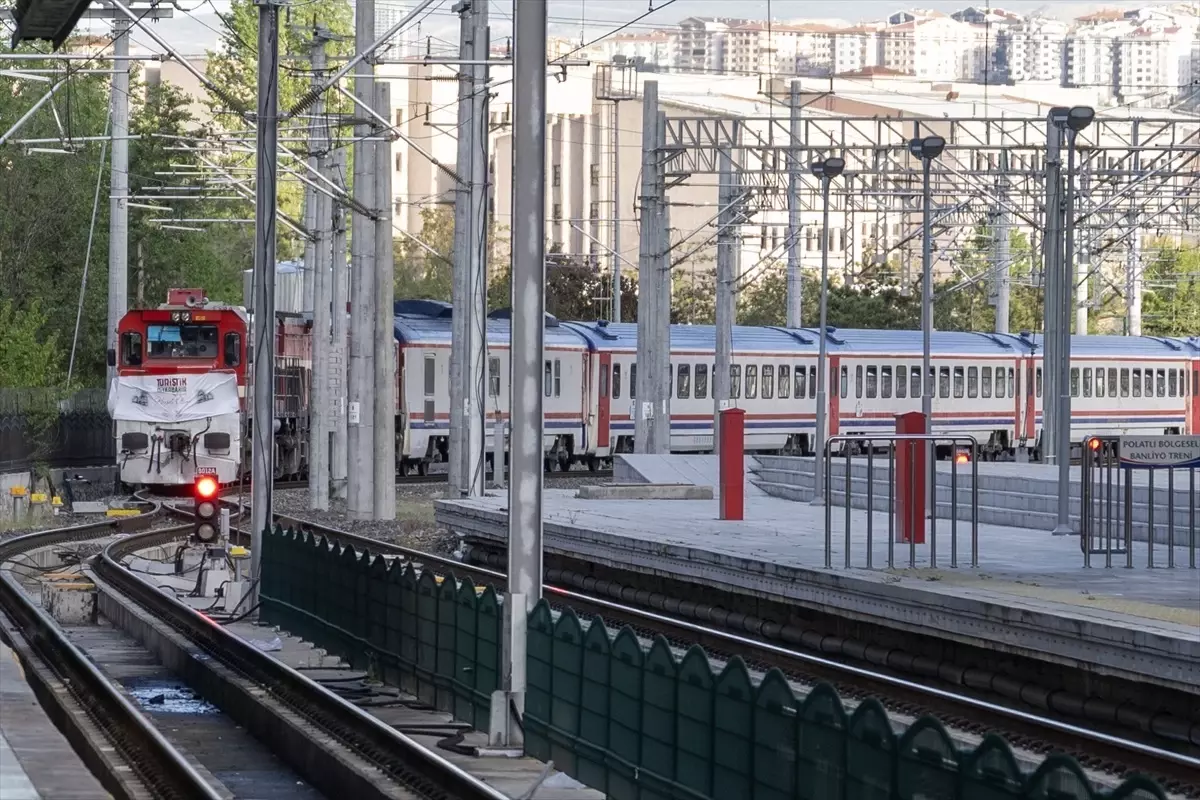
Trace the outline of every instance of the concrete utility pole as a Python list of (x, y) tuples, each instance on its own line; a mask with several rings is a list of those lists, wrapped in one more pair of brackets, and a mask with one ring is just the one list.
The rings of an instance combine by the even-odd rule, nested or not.
[[(117, 349), (116, 329), (120, 320), (128, 310), (128, 208), (129, 186), (128, 174), (129, 152), (128, 140), (130, 63), (128, 59), (130, 19), (122, 16), (114, 19), (113, 48), (114, 59), (110, 103), (111, 110), (110, 213), (108, 292), (107, 350)], [(110, 386), (115, 376), (115, 367), (110, 366), (107, 371)]]
[(1125, 288), (1126, 310), (1126, 334), (1132, 336), (1142, 336), (1142, 258), (1142, 244), (1137, 213), (1132, 211), (1127, 214), (1129, 228), (1128, 243), (1126, 254)]
[[(306, 246), (306, 277), (312, 275), (313, 333), (312, 337), (313, 381), (310, 401), (309, 490), (310, 507), (317, 510), (328, 510), (330, 481), (330, 433), (332, 388), (330, 384), (331, 314), (330, 304), (331, 286), (330, 268), (332, 251), (329, 228), (332, 222), (332, 204), (329, 195), (309, 187), (306, 194), (306, 213), (313, 236), (310, 246)], [(322, 98), (318, 98), (311, 109), (310, 136), (310, 160), (321, 174), (328, 174), (329, 143)], [(310, 53), (313, 86), (320, 86), (326, 66), (325, 47), (331, 36), (325, 28), (314, 26)]]
[[(992, 242), (993, 246), (992, 259), (995, 272), (995, 332), (1005, 334), (1009, 333), (1010, 323), (1011, 276), (1011, 246), (1010, 237), (1011, 219), (1009, 210), (999, 203), (992, 215)], [(997, 180), (997, 197), (1007, 200), (1008, 182), (1003, 178)], [(1001, 171), (1006, 173), (1008, 168), (1007, 151), (1001, 150), (999, 155)]]
[[(635, 451), (643, 453), (668, 453), (670, 444), (669, 400), (666, 389), (669, 376), (669, 314), (670, 274), (663, 243), (665, 223), (662, 207), (665, 203), (658, 152), (661, 127), (656, 80), (643, 83), (643, 123), (640, 254), (639, 260), (638, 336), (636, 399), (635, 403)], [(667, 299), (668, 317), (661, 320), (664, 292)]]
[[(374, 256), (376, 295), (374, 333), (374, 489), (373, 506), (374, 518), (378, 520), (394, 520), (396, 516), (395, 482), (396, 474), (396, 367), (393, 305), (394, 301), (394, 260), (392, 222), (393, 216), (391, 139), (385, 136), (374, 144), (376, 205), (379, 214), (374, 227)], [(386, 119), (391, 117), (390, 84), (386, 80), (376, 82), (374, 103), (378, 113)]]
[[(374, 513), (374, 483), (375, 421), (373, 408), (375, 324), (375, 240), (373, 219), (356, 212), (352, 218), (351, 241), (352, 274), (347, 424), (348, 428), (347, 509), (352, 519), (371, 519)], [(359, 208), (370, 209), (376, 205), (374, 182), (374, 142), (365, 141), (374, 134), (373, 125), (365, 121), (355, 127), (353, 196)], [(360, 52), (371, 46), (374, 38), (374, 0), (358, 0), (355, 9), (355, 46)], [(374, 107), (374, 68), (368, 59), (362, 59), (355, 66), (355, 96), (366, 108)]]
[(612, 99), (612, 120), (611, 143), (612, 148), (611, 167), (611, 234), (612, 292), (612, 322), (622, 322), (622, 261), (620, 247), (620, 99)]
[[(327, 206), (332, 215), (332, 268), (330, 272), (331, 288), (331, 328), (330, 373), (333, 392), (331, 399), (332, 423), (332, 439), (330, 475), (335, 496), (345, 499), (347, 495), (347, 463), (348, 323), (347, 304), (349, 296), (349, 272), (347, 262), (347, 231), (345, 206), (340, 200), (335, 203), (331, 197)], [(333, 154), (332, 178), (341, 189), (346, 190), (346, 150), (340, 149)]]
[(712, 380), (714, 407), (713, 440), (713, 452), (720, 453), (720, 412), (731, 405), (730, 370), (732, 362), (732, 328), (736, 322), (736, 296), (737, 260), (740, 247), (739, 204), (736, 200), (740, 189), (729, 148), (722, 148), (719, 153), (719, 185), (716, 284), (715, 290), (716, 356)]
[(508, 592), (504, 606), (505, 635), (503, 645), (502, 689), (493, 694), (488, 737), (492, 745), (520, 749), (523, 744), (520, 718), (524, 711), (527, 615), (541, 595), (542, 578), (543, 418), (542, 366), (544, 353), (545, 263), (546, 76), (547, 0), (522, 0), (514, 7), (514, 84), (522, 89), (513, 95), (513, 182), (512, 275), (513, 297), (511, 356), (512, 369), (508, 564)]
[(800, 81), (791, 81), (789, 96), (790, 122), (789, 150), (787, 155), (788, 177), (787, 274), (787, 328), (802, 328), (802, 309), (803, 289), (799, 242), (800, 224), (800, 155), (798, 150), (800, 137), (801, 90)]
[(468, 496), (483, 496), (486, 486), (486, 417), (488, 394), (488, 346), (486, 334), (487, 314), (487, 294), (488, 210), (487, 205), (488, 169), (489, 70), (486, 62), (490, 56), (490, 36), (488, 24), (488, 3), (484, 0), (472, 0), (472, 64), (473, 86), (471, 101), (471, 153), (468, 172), (460, 173), (469, 185), (470, 246), (465, 285), (465, 297), (468, 314), (466, 322), (466, 348), (467, 403), (464, 407), (466, 418), (463, 467), (463, 491)]
[(247, 599), (252, 609), (257, 602), (262, 553), (262, 537), (273, 519), (274, 439), (274, 384), (276, 209), (279, 33), (278, 28), (279, 0), (256, 0), (259, 9), (258, 64), (258, 100), (256, 158), (255, 226), (256, 230), (253, 330), (254, 335), (252, 441), (252, 467), (251, 596)]
[[(448, 438), (448, 484), (451, 496), (465, 494), (464, 440), (468, 414), (467, 407), (470, 396), (466, 371), (468, 309), (466, 280), (470, 271), (469, 260), (472, 256), (470, 241), (470, 219), (471, 201), (469, 179), (473, 137), (476, 128), (471, 119), (474, 70), (472, 64), (459, 65), (456, 171), (461, 180), (456, 187), (454, 213), (454, 231), (451, 298), (452, 310), (452, 330), (449, 365), (450, 424)], [(460, 59), (470, 61), (473, 53), (473, 23), (470, 0), (464, 0), (451, 9), (460, 16)]]

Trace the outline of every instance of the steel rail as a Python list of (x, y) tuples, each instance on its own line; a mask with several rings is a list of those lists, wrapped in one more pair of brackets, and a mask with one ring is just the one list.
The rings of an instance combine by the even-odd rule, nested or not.
[(147, 611), (234, 670), (267, 690), (271, 695), (346, 748), (368, 760), (399, 783), (429, 798), (444, 798), (456, 800), (507, 800), (505, 795), (361, 709), (344, 700), (291, 667), (266, 654), (176, 598), (168, 596), (120, 564), (121, 559), (130, 554), (178, 538), (176, 534), (156, 531), (131, 536), (108, 545), (93, 564), (96, 573)]
[[(543, 589), (564, 605), (581, 606), (600, 612), (610, 612), (606, 619), (619, 619), (660, 632), (667, 630), (691, 637), (700, 637), (704, 645), (726, 647), (743, 657), (750, 652), (776, 665), (804, 666), (866, 682), (872, 686), (897, 692), (909, 702), (917, 698), (963, 716), (969, 713), (1016, 727), (1024, 737), (1044, 736), (1056, 748), (1085, 755), (1090, 762), (1099, 757), (1129, 768), (1129, 772), (1147, 771), (1200, 790), (1200, 758), (1176, 752), (967, 695), (918, 683), (904, 678), (733, 633), (729, 629), (715, 628), (548, 584)], [(505, 573), (360, 535), (286, 515), (276, 515), (276, 520), (326, 535), (331, 541), (380, 554), (401, 555), (432, 569), (481, 578), (499, 590), (507, 585)], [(649, 600), (651, 592), (637, 591), (637, 597)]]
[[(201, 777), (187, 760), (66, 635), (52, 618), (35, 604), (10, 569), (2, 568), (13, 558), (45, 547), (94, 539), (107, 534), (127, 530), (131, 524), (144, 524), (162, 513), (162, 507), (155, 503), (149, 511), (139, 516), (44, 531), (19, 536), (0, 543), (0, 607), (15, 624), (17, 630), (29, 645), (29, 651), (68, 691), (72, 702), (83, 710), (132, 773), (154, 797), (184, 800), (219, 800), (221, 796)], [(120, 776), (89, 764), (105, 788), (124, 798), (129, 789)], [(69, 712), (60, 696), (60, 706)], [(185, 525), (171, 530), (178, 533)]]

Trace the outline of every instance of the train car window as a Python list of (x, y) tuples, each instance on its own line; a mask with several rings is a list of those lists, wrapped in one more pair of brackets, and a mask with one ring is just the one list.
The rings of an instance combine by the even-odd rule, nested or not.
[[(1001, 399), (1006, 396), (1005, 387), (1005, 368), (1001, 367), (995, 368), (994, 389), (994, 397)], [(1032, 376), (1032, 370), (1030, 370), (1028, 375)], [(1017, 397), (1014, 392), (1013, 397)]]
[(1192, 396), (1200, 396), (1200, 370), (1192, 370)]
[(1132, 369), (1132, 397), (1142, 397), (1142, 371), (1139, 369)]
[(794, 397), (802, 399), (807, 397), (807, 380), (808, 370), (802, 367), (795, 369), (794, 378), (795, 386)]
[(1173, 397), (1179, 396), (1178, 390), (1179, 380), (1178, 382), (1179, 374), (1177, 369), (1172, 369), (1167, 372), (1168, 382), (1168, 396)]
[(1092, 368), (1083, 368), (1082, 387), (1082, 396), (1086, 398), (1092, 396), (1092, 387), (1093, 383), (1092, 378)]
[(895, 396), (902, 399), (907, 397), (908, 382), (908, 370), (906, 366), (896, 366)]
[(855, 372), (855, 399), (862, 399), (864, 386), (863, 369), (863, 365), (857, 365)]
[(636, 399), (637, 393), (637, 363), (632, 363), (629, 368), (628, 394), (631, 399)]
[(1036, 395), (1038, 398), (1042, 398), (1043, 384), (1043, 377), (1042, 368), (1038, 367), (1036, 371)]
[(694, 372), (694, 395), (695, 399), (706, 399), (708, 395), (708, 364), (696, 364)]
[(739, 399), (741, 395), (741, 381), (742, 369), (741, 365), (730, 365), (730, 399)]
[(953, 397), (960, 398), (964, 397), (965, 391), (965, 376), (963, 367), (955, 367), (953, 370)]
[(676, 395), (678, 399), (689, 399), (691, 395), (691, 378), (690, 374), (691, 368), (689, 364), (679, 364), (677, 368)]
[(816, 366), (808, 368), (808, 397), (811, 399), (815, 399), (817, 390), (816, 371)]
[(968, 368), (967, 373), (967, 394), (968, 398), (974, 398), (978, 397), (978, 368), (973, 366)]
[(436, 394), (436, 357), (432, 355), (426, 355), (424, 361), (424, 395), (432, 395)]
[(554, 368), (554, 397), (561, 397), (561, 362), (559, 359), (555, 359), (553, 364)]
[(892, 395), (893, 377), (893, 368), (890, 366), (884, 366), (880, 368), (880, 396), (884, 399), (890, 399)]
[(544, 363), (544, 397), (551, 397), (553, 388), (552, 377), (552, 366), (551, 361), (547, 360)]
[(757, 398), (758, 388), (758, 365), (747, 365), (745, 369), (745, 396), (748, 400)]
[(241, 362), (241, 338), (239, 333), (231, 331), (225, 334), (224, 339), (224, 347), (223, 360), (226, 367), (237, 367)]
[(1105, 370), (1102, 368), (1095, 368), (1095, 397), (1105, 397)]
[(1008, 395), (1015, 398), (1016, 396), (1015, 369), (1010, 367), (1007, 371)]
[(1126, 398), (1130, 396), (1130, 370), (1127, 368), (1121, 368), (1119, 372), (1120, 376), (1120, 396)]
[(762, 393), (761, 395), (763, 399), (773, 399), (774, 395), (774, 366), (765, 364), (762, 368)]
[(981, 375), (980, 394), (981, 398), (987, 399), (992, 397), (992, 382), (993, 368), (985, 366), (981, 368)]
[(121, 334), (121, 349), (122, 363), (127, 366), (137, 366), (142, 364), (142, 336), (140, 332), (128, 331)]
[[(1156, 393), (1158, 397), (1167, 397), (1167, 392), (1166, 371), (1163, 369), (1158, 369), (1156, 373)], [(1171, 395), (1173, 396), (1174, 392), (1172, 391)]]
[(937, 376), (937, 368), (931, 367), (928, 373), (925, 389), (926, 393), (927, 394), (932, 397), (936, 397), (937, 385), (936, 374)]
[(620, 399), (621, 395), (621, 364), (614, 364), (612, 367), (612, 399)]
[(1079, 397), (1080, 393), (1080, 377), (1079, 368), (1075, 367), (1070, 369), (1070, 395), (1074, 398)]
[[(500, 365), (500, 358), (489, 358), (489, 395), (492, 397), (499, 397), (501, 388)], [(608, 378), (607, 367), (602, 365), (600, 372), (601, 382), (601, 396), (607, 396), (608, 388)]]
[(950, 375), (950, 367), (941, 367), (939, 372), (938, 389), (938, 395), (942, 398), (950, 398), (950, 393), (951, 382)]
[(878, 369), (874, 366), (868, 366), (866, 369), (866, 397), (872, 399), (877, 397), (878, 393)]
[(1108, 368), (1107, 373), (1107, 393), (1109, 397), (1118, 397), (1118, 373), (1116, 368)]
[(791, 380), (790, 367), (787, 365), (780, 365), (778, 369), (778, 397), (781, 399), (789, 399), (791, 391)]
[(840, 369), (840, 395), (842, 399), (847, 399), (849, 395), (849, 371), (847, 366), (842, 366)]
[(922, 397), (922, 390), (920, 378), (920, 369), (916, 367), (913, 367), (910, 372), (910, 396), (913, 398), (918, 398)]
[(214, 324), (152, 324), (147, 326), (147, 357), (151, 359), (202, 358), (216, 359), (218, 352), (218, 327)]
[(1144, 383), (1144, 397), (1155, 397), (1154, 380), (1154, 371), (1149, 369), (1145, 370)]

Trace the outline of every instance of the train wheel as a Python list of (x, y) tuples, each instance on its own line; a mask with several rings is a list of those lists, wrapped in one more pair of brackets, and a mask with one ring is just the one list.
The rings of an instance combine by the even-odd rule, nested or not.
[(422, 476), (426, 476), (428, 473), (428, 462), (422, 460), (417, 463), (417, 471), (418, 475)]
[(600, 468), (600, 459), (594, 455), (587, 457), (587, 466), (590, 472), (596, 473)]

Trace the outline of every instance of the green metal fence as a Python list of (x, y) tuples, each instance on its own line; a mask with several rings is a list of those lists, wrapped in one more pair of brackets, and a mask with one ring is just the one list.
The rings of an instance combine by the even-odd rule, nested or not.
[[(1003, 800), (1010, 797), (1037, 800), (1162, 800), (1166, 795), (1152, 781), (1134, 777), (1112, 793), (1094, 790), (1077, 763), (1064, 756), (1049, 757), (1032, 774), (1023, 773), (1005, 740), (990, 734), (970, 753), (958, 749), (937, 719), (923, 718), (897, 736), (881, 704), (870, 699), (849, 710), (829, 685), (818, 685), (799, 699), (777, 669), (756, 681), (738, 657), (715, 673), (707, 654), (696, 645), (680, 655), (660, 636), (647, 648), (628, 627), (613, 635), (601, 619), (581, 620), (570, 610), (555, 614), (543, 600), (529, 616), (526, 708), (523, 720), (527, 752), (617, 800)], [(501, 600), (492, 588), (416, 570), (410, 563), (338, 546), (311, 534), (277, 529), (265, 537), (260, 595), (263, 617), (481, 729), (487, 728), (491, 692), (500, 686)]]

